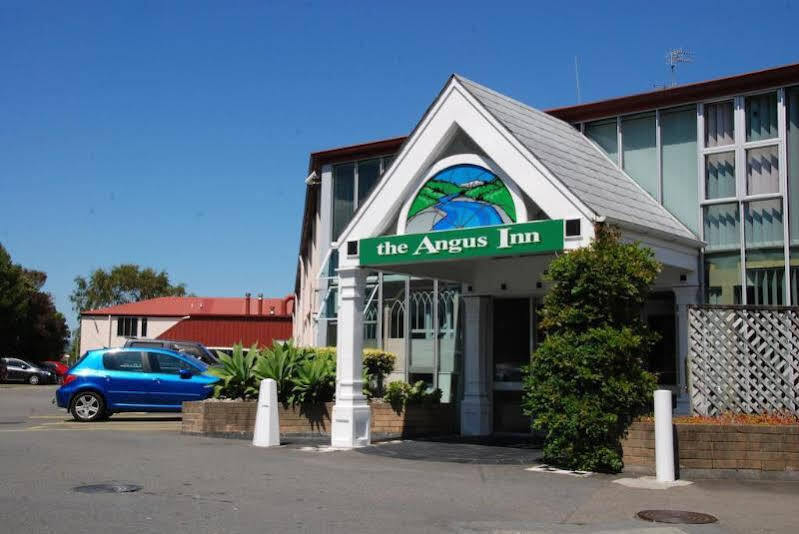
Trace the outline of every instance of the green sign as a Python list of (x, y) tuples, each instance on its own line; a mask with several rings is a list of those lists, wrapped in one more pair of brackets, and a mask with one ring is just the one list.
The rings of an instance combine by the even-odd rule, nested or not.
[(469, 258), (535, 254), (562, 250), (564, 246), (564, 220), (547, 220), (533, 222), (422, 233), (379, 237), (359, 240), (360, 265), (367, 266), (462, 259)]

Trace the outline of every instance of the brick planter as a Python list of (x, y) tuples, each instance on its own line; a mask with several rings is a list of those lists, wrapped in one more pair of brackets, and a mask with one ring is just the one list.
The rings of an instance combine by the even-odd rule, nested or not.
[[(675, 427), (675, 460), (679, 458), (679, 469), (682, 478), (741, 478), (764, 479), (799, 479), (799, 425), (706, 425), (677, 423)], [(630, 428), (627, 439), (623, 443), (625, 471), (654, 472), (655, 459), (653, 423), (636, 422)]]
[[(452, 404), (413, 405), (398, 413), (381, 401), (376, 401), (371, 404), (371, 432), (373, 439), (383, 439), (418, 436), (450, 435), (458, 432), (457, 412)], [(207, 436), (252, 439), (256, 412), (256, 401), (219, 402), (215, 401), (197, 401), (183, 403), (182, 433)], [(325, 403), (302, 409), (295, 407), (278, 407), (281, 436), (324, 436), (330, 434), (330, 419), (333, 403)]]

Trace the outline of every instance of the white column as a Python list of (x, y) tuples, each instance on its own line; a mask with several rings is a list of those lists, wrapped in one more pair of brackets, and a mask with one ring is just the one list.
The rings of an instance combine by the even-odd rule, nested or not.
[(463, 299), (465, 304), (464, 345), (464, 396), (461, 406), (461, 434), (465, 436), (476, 435), (488, 435), (492, 431), (491, 378), (488, 344), (488, 330), (490, 323), (488, 316), (491, 302), (489, 297), (464, 295)]
[(338, 313), (337, 340), (336, 402), (333, 408), (331, 445), (335, 447), (348, 448), (367, 446), (370, 442), (370, 407), (363, 393), (362, 368), (363, 322), (363, 310), (366, 273), (358, 268), (343, 268), (338, 271), (339, 279), (340, 303)]
[(679, 391), (677, 401), (677, 413), (682, 414), (688, 414), (690, 411), (690, 395), (688, 390), (687, 375), (688, 333), (688, 306), (699, 302), (699, 290), (698, 286), (678, 286), (673, 288), (677, 315), (677, 329), (678, 367), (677, 371)]

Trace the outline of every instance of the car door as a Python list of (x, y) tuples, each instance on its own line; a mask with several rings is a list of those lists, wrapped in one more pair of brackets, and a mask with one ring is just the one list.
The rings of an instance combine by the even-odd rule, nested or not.
[[(165, 409), (180, 410), (184, 401), (202, 400), (208, 396), (209, 390), (206, 386), (210, 381), (202, 375), (203, 369), (190, 363), (185, 360), (167, 353), (151, 351), (147, 353), (150, 371), (152, 379), (150, 386), (155, 404)], [(192, 376), (188, 377), (181, 377), (181, 371), (187, 371)]]
[(140, 408), (153, 404), (149, 389), (150, 377), (146, 371), (145, 364), (145, 353), (138, 351), (131, 351), (124, 350), (107, 352), (103, 356), (103, 368), (102, 376), (107, 399), (112, 406), (125, 409)]
[(30, 373), (30, 367), (23, 361), (13, 358), (9, 358), (6, 360), (7, 364), (7, 376), (9, 381), (26, 381)]

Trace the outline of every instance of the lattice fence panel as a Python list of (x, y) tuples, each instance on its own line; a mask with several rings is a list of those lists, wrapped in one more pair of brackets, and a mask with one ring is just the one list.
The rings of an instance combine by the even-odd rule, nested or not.
[(689, 342), (688, 365), (689, 382), (693, 411), (702, 415), (716, 415), (726, 412), (755, 413), (784, 412), (799, 413), (799, 308), (738, 306), (691, 306), (689, 310)]

